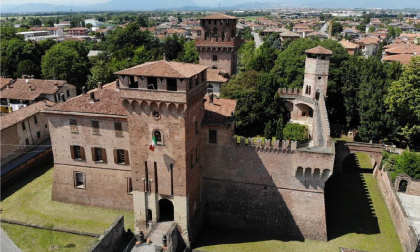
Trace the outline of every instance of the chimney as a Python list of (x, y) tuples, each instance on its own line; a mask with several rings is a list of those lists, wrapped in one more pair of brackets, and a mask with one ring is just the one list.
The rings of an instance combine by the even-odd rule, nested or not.
[(65, 102), (65, 97), (64, 93), (61, 93), (60, 95), (62, 103), (63, 102)]
[(24, 74), (23, 76), (22, 74), (22, 79), (26, 79), (27, 77), (28, 76)]
[(95, 97), (94, 92), (91, 92), (90, 95), (90, 103), (94, 103), (95, 101)]
[(56, 89), (59, 89), (58, 84), (58, 82), (55, 82), (54, 85)]
[(35, 76), (33, 75), (30, 76), (31, 79), (35, 79)]
[(98, 89), (102, 89), (102, 82), (98, 82), (98, 86), (97, 84), (98, 88)]
[(83, 86), (82, 89), (82, 94), (86, 94), (86, 86)]
[(34, 90), (32, 85), (29, 85), (29, 91), (33, 92), (32, 91)]
[(119, 79), (116, 79), (116, 91), (119, 91), (120, 87), (120, 83)]
[(212, 92), (209, 96), (209, 103), (211, 104), (215, 104), (213, 103), (214, 97), (213, 93)]
[(166, 53), (163, 53), (163, 60), (166, 61)]

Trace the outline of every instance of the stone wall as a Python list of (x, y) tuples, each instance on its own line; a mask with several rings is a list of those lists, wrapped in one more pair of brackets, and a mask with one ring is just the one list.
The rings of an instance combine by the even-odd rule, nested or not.
[[(307, 152), (301, 151), (268, 149), (234, 145), (212, 146), (204, 149), (205, 164), (203, 170), (203, 194), (204, 212), (208, 213), (207, 224), (253, 231), (268, 232), (282, 238), (300, 240), (306, 239), (327, 240), (326, 222), (325, 218), (324, 187), (326, 179), (319, 176), (325, 171), (333, 171), (334, 154)], [(298, 168), (303, 168), (309, 172), (303, 177), (296, 177)], [(319, 169), (316, 177), (315, 169)]]
[(99, 238), (100, 241), (93, 245), (89, 251), (87, 252), (114, 252), (118, 248), (119, 244), (122, 240), (125, 233), (124, 226), (124, 216), (119, 216), (112, 224)]
[(408, 217), (401, 203), (396, 191), (393, 186), (391, 180), (389, 173), (383, 169), (381, 170), (375, 169), (374, 173), (377, 179), (379, 188), (385, 200), (387, 207), (389, 211), (394, 225), (401, 242), (403, 248), (405, 252), (411, 252), (416, 251), (418, 244), (417, 238), (414, 230), (408, 222)]
[(420, 180), (411, 178), (410, 176), (405, 174), (402, 174), (398, 176), (397, 177), (395, 180), (394, 187), (397, 191), (401, 182), (401, 181), (405, 180), (407, 183), (407, 187), (405, 192), (406, 194), (420, 196)]

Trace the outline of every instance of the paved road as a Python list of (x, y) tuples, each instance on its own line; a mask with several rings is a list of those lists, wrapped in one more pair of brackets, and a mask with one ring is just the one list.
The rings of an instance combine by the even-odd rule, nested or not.
[(256, 47), (257, 48), (259, 48), (263, 43), (262, 39), (261, 38), (258, 33), (252, 32), (250, 33), (253, 35)]
[(3, 252), (21, 252), (21, 251), (7, 235), (2, 229), (0, 229), (1, 233), (1, 247), (0, 251)]
[(319, 32), (322, 33), (329, 35), (328, 34), (328, 28), (329, 24), (327, 21), (321, 28)]
[(410, 195), (403, 193), (398, 193), (398, 195), (406, 212), (407, 212), (409, 221), (413, 227), (414, 230), (417, 236), (420, 238), (420, 196)]

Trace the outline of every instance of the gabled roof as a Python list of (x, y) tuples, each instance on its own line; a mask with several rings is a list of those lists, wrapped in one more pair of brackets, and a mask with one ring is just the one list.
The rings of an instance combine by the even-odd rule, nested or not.
[(343, 40), (339, 42), (345, 49), (357, 49), (358, 47), (358, 45), (349, 41)]
[(149, 62), (135, 66), (134, 67), (119, 71), (113, 74), (122, 75), (145, 76), (156, 77), (179, 78), (189, 78), (201, 72), (210, 67), (202, 65), (186, 63), (169, 61), (163, 60), (159, 60), (161, 61)]
[(58, 27), (32, 27), (28, 30), (33, 31), (56, 31), (62, 28)]
[(332, 51), (324, 48), (321, 46), (317, 46), (317, 47), (306, 50), (305, 53), (314, 54), (318, 54), (331, 55), (332, 53)]
[(395, 55), (391, 55), (383, 57), (382, 60), (385, 61), (391, 62), (392, 61), (397, 61), (403, 64), (408, 64), (406, 63), (410, 62), (411, 58), (415, 56), (412, 54), (397, 54)]
[(379, 38), (373, 37), (366, 37), (364, 38), (363, 38), (359, 40), (355, 41), (356, 43), (368, 45), (371, 44), (379, 44), (380, 40)]
[[(1, 92), (1, 97), (4, 98), (11, 99), (30, 100), (34, 100), (39, 97), (43, 94), (55, 94), (59, 89), (61, 87), (67, 82), (63, 80), (52, 80), (32, 79), (28, 79), (28, 82), (26, 82), (26, 79), (18, 79), (10, 85), (9, 88), (4, 88)], [(30, 86), (33, 88), (30, 90)]]
[(204, 104), (205, 112), (203, 121), (203, 125), (216, 126), (225, 126), (233, 122), (233, 115), (236, 109), (236, 105), (237, 101), (232, 99), (219, 98), (214, 98), (213, 103), (214, 104), (210, 104), (209, 97), (205, 97), (206, 100)]
[(52, 106), (54, 103), (47, 100), (43, 101), (41, 101), (31, 104), (28, 106), (20, 109), (11, 113), (5, 113), (2, 117), (1, 115), (1, 120), (0, 129), (3, 130), (16, 124), (40, 112), (49, 106)]
[(208, 69), (207, 72), (207, 82), (217, 82), (224, 83), (228, 81), (227, 72), (223, 71), (225, 70), (217, 69)]
[[(102, 89), (96, 89), (90, 90), (87, 94), (83, 94), (69, 99), (64, 102), (58, 103), (51, 107), (46, 108), (44, 112), (48, 113), (60, 112), (75, 113), (99, 114), (108, 115), (112, 115), (123, 116), (127, 115), (127, 110), (123, 107), (122, 102), (120, 98), (120, 92), (116, 91), (116, 82), (111, 83), (103, 86)], [(90, 95), (91, 92), (94, 92), (95, 102), (91, 104)]]
[(214, 14), (213, 14), (200, 18), (201, 19), (207, 20), (210, 19), (228, 19), (235, 20), (239, 18), (232, 16), (220, 13), (216, 13)]

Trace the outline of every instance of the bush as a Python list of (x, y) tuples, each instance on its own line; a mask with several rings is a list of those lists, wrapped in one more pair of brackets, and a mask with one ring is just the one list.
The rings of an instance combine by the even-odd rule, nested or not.
[(383, 167), (390, 172), (393, 182), (397, 176), (401, 174), (406, 174), (415, 179), (420, 179), (420, 154), (418, 153), (408, 151), (404, 151), (401, 155), (391, 154), (387, 153), (383, 153), (382, 166)]
[(286, 140), (291, 140), (300, 142), (304, 141), (308, 139), (308, 131), (306, 126), (298, 124), (292, 123), (290, 123), (286, 125), (283, 131), (283, 138)]

